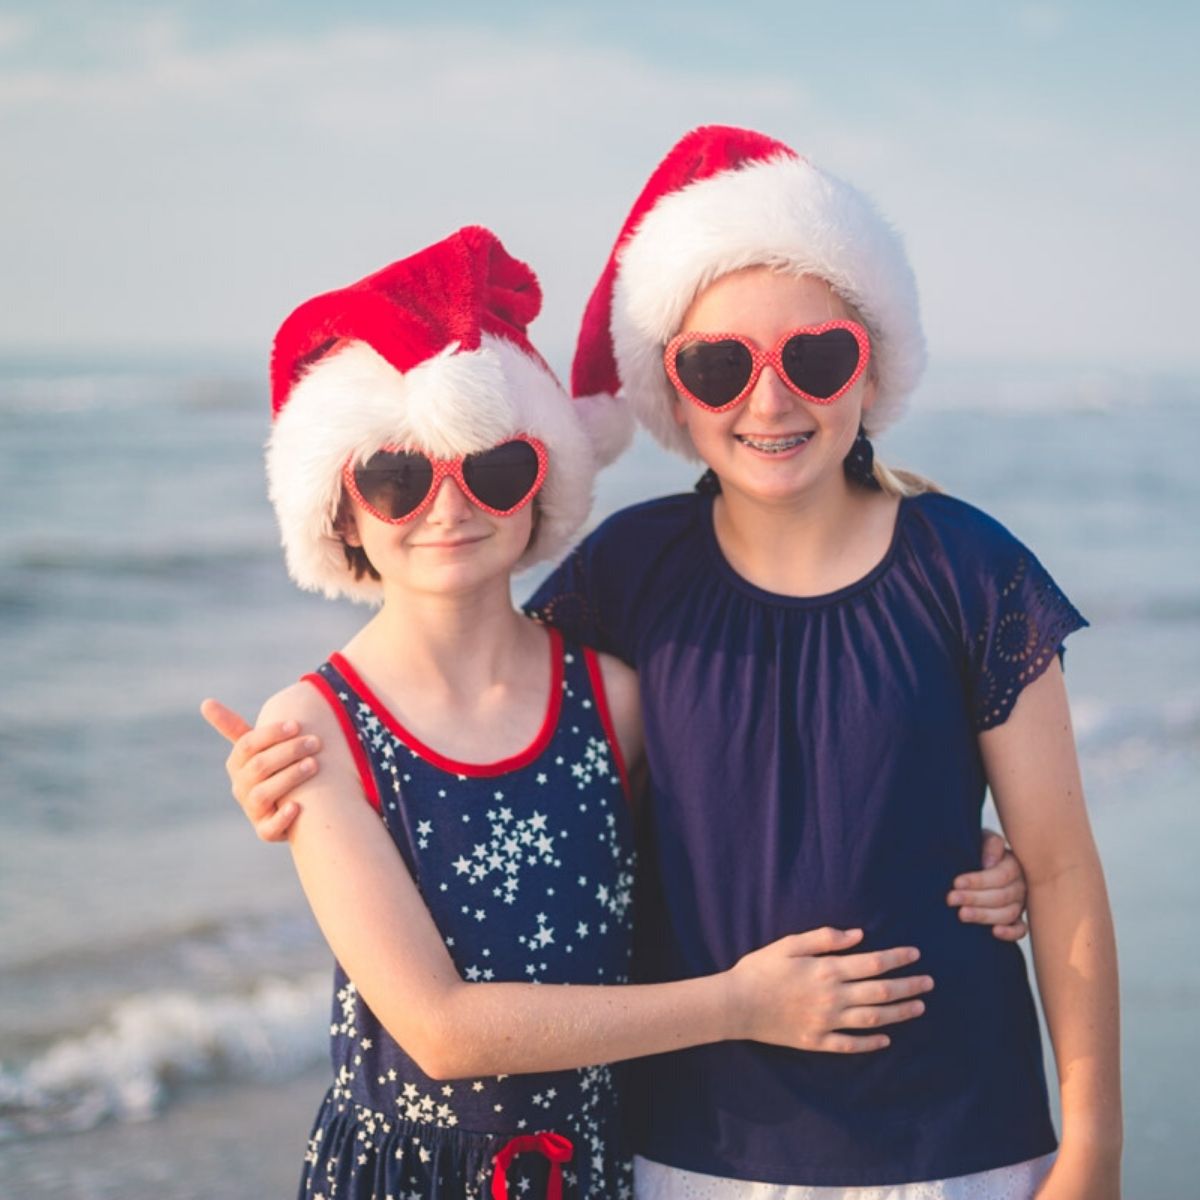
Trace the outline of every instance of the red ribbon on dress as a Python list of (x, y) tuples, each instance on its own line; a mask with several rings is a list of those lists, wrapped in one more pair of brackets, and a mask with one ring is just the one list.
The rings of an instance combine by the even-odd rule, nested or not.
[(491, 1191), (492, 1200), (509, 1200), (507, 1177), (508, 1166), (517, 1155), (529, 1152), (541, 1153), (551, 1164), (547, 1185), (546, 1200), (562, 1200), (562, 1163), (569, 1161), (573, 1155), (573, 1143), (563, 1135), (553, 1132), (540, 1132), (535, 1134), (514, 1137), (495, 1155)]

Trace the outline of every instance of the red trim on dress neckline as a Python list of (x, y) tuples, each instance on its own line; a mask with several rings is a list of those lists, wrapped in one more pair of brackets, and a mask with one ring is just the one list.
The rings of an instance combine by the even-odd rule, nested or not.
[(625, 798), (628, 803), (632, 804), (632, 794), (626, 765), (612, 719), (598, 655), (592, 648), (584, 647), (583, 651), (588, 675), (590, 679), (600, 721), (609, 742)]
[(390, 711), (364, 681), (342, 654), (335, 652), (329, 660), (370, 705), (389, 730), (405, 745), (432, 765), (449, 773), (470, 777), (492, 777), (518, 770), (532, 763), (549, 745), (557, 727), (562, 705), (564, 669), (562, 636), (556, 628), (548, 627), (551, 661), (551, 676), (550, 691), (542, 726), (529, 746), (514, 756), (488, 764), (465, 763), (443, 755), (413, 735)]
[(302, 676), (302, 681), (311, 683), (327, 701), (335, 714), (355, 761), (366, 799), (376, 811), (381, 812), (381, 800), (376, 782), (367, 756), (349, 715), (327, 679), (316, 672)]

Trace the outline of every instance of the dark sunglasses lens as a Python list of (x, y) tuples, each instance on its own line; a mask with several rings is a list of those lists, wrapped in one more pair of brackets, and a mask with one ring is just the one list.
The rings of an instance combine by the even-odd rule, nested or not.
[(360, 495), (367, 504), (386, 518), (399, 519), (412, 513), (426, 497), (432, 484), (433, 470), (430, 460), (422, 454), (406, 452), (380, 451), (354, 470), (354, 479)]
[(692, 342), (681, 347), (675, 354), (675, 371), (680, 381), (691, 395), (709, 408), (719, 408), (734, 401), (745, 387), (753, 369), (753, 358), (749, 348), (734, 339), (716, 342)]
[(858, 366), (859, 358), (858, 342), (848, 329), (837, 328), (818, 334), (797, 334), (785, 343), (781, 356), (784, 372), (793, 385), (808, 395), (821, 399), (834, 395), (849, 381)]
[(463, 476), (470, 492), (485, 506), (503, 512), (513, 509), (528, 496), (537, 480), (539, 465), (537, 453), (531, 445), (524, 441), (511, 441), (480, 453), (467, 456), (463, 464)]

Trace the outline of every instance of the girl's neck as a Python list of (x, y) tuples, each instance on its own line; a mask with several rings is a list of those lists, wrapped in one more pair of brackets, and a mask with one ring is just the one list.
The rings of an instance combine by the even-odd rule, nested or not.
[(487, 688), (512, 680), (520, 671), (521, 662), (528, 664), (531, 649), (545, 640), (542, 632), (513, 609), (507, 576), (479, 588), (459, 594), (414, 593), (385, 585), (385, 605), (344, 649), (349, 659), (406, 694), (477, 696)]
[(384, 607), (344, 649), (347, 657), (391, 718), (419, 742), (459, 764), (489, 764), (513, 758), (532, 745), (547, 717), (553, 671), (547, 632), (513, 611), (506, 576), (468, 594), (422, 594), (386, 586)]
[(752, 584), (775, 594), (799, 597), (824, 595), (854, 583), (869, 573), (887, 553), (894, 531), (898, 505), (896, 498), (860, 489), (839, 478), (824, 489), (774, 504), (725, 486), (713, 505), (714, 532), (721, 550), (733, 569)]

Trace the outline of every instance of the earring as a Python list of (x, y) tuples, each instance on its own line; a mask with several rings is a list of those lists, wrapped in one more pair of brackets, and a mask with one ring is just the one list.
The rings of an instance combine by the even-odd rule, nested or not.
[(850, 451), (844, 460), (844, 470), (847, 477), (851, 482), (872, 490), (881, 490), (880, 485), (873, 472), (874, 454), (873, 447), (865, 432), (865, 428), (860, 424), (859, 431)]

